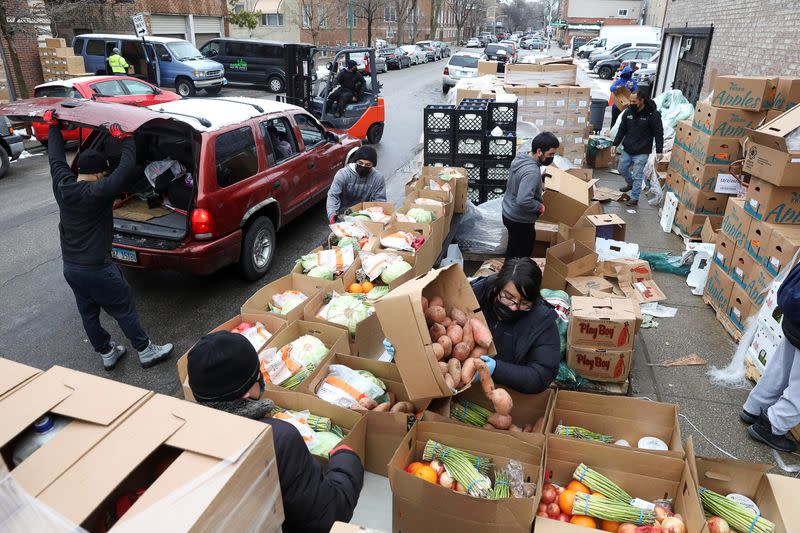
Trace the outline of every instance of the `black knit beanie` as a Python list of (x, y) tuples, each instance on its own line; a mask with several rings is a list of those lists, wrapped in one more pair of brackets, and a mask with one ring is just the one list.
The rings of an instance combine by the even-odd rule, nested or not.
[(78, 157), (77, 169), (80, 174), (94, 174), (109, 170), (109, 165), (106, 155), (94, 149), (88, 149), (81, 152)]
[(257, 380), (260, 372), (258, 355), (251, 343), (243, 335), (222, 331), (203, 336), (189, 352), (187, 365), (189, 385), (198, 402), (225, 401), (240, 399)]
[(354, 153), (352, 157), (351, 161), (366, 160), (372, 162), (373, 166), (377, 166), (377, 152), (373, 147), (369, 146), (360, 146)]

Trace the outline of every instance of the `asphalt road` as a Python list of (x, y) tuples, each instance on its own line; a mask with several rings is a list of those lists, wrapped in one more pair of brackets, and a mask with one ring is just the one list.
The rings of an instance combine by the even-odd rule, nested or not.
[[(44, 369), (56, 364), (100, 375), (167, 394), (175, 394), (180, 388), (174, 363), (168, 363), (144, 371), (132, 350), (113, 372), (106, 373), (85, 336), (72, 294), (63, 277), (58, 235), (58, 210), (53, 198), (46, 154), (34, 151), (32, 156), (15, 162), (6, 178), (0, 180), (0, 315), (0, 355)], [(184, 353), (201, 335), (235, 315), (244, 301), (260, 287), (286, 274), (299, 256), (323, 242), (327, 235), (323, 205), (319, 205), (278, 232), (278, 249), (270, 272), (259, 282), (243, 282), (234, 266), (207, 277), (197, 277), (174, 272), (125, 270), (132, 289), (144, 328), (156, 343), (171, 342), (175, 344), (175, 358)], [(378, 150), (378, 167), (385, 173), (390, 200), (402, 197), (404, 174), (394, 172), (409, 161), (419, 149), (423, 107), (429, 103), (442, 103), (441, 74), (445, 60), (380, 74), (386, 106), (386, 129)], [(273, 95), (250, 88), (238, 87), (225, 90), (225, 95), (246, 95), (273, 99)], [(113, 319), (104, 314), (101, 320), (116, 341), (126, 341)]]

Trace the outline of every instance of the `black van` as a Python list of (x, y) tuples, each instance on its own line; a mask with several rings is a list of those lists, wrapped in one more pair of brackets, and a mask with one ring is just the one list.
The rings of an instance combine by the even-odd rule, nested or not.
[(205, 43), (200, 50), (205, 57), (216, 61), (224, 65), (226, 78), (229, 82), (238, 83), (247, 83), (261, 85), (271, 92), (280, 93), (284, 91), (286, 83), (284, 51), (284, 43), (272, 41), (252, 39), (214, 38)]

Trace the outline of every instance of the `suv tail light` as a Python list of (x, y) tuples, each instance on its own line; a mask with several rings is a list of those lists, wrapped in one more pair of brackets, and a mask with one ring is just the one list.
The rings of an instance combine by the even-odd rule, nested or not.
[(369, 56), (366, 54), (365, 54), (363, 60), (364, 58), (365, 66), (365, 73), (369, 74), (370, 72)]
[(215, 223), (212, 217), (208, 211), (204, 209), (194, 209), (191, 214), (191, 228), (195, 239), (208, 239), (214, 236), (215, 230)]
[(447, 66), (445, 67), (444, 68), (443, 74), (445, 75), (449, 75), (449, 70)]

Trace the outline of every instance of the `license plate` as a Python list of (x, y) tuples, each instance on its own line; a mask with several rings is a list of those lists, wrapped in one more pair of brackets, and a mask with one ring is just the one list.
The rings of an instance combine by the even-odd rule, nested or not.
[(112, 247), (111, 254), (112, 258), (121, 261), (131, 263), (138, 263), (137, 251), (125, 249), (122, 248)]

